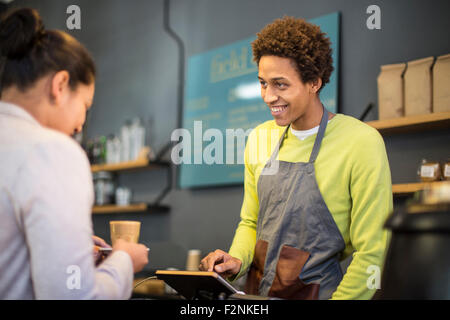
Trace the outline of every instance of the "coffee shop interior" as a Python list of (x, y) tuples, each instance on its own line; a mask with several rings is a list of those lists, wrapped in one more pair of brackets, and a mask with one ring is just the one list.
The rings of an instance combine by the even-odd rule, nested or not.
[[(111, 0), (39, 0), (13, 0), (0, 3), (1, 12), (16, 7), (32, 7), (39, 11), (47, 29), (61, 29), (78, 39), (92, 54), (97, 68), (95, 98), (82, 132), (75, 137), (82, 145), (90, 160), (95, 194), (92, 216), (94, 234), (110, 242), (110, 221), (129, 220), (141, 222), (139, 241), (149, 247), (149, 263), (135, 277), (135, 283), (153, 275), (158, 270), (195, 270), (200, 258), (217, 249), (228, 251), (239, 223), (244, 190), (244, 168), (243, 164), (207, 164), (205, 156), (201, 165), (177, 163), (173, 151), (179, 140), (178, 129), (192, 125), (193, 120), (203, 120), (203, 133), (218, 123), (248, 129), (271, 118), (259, 95), (249, 102), (257, 110), (236, 108), (233, 99), (217, 100), (228, 96), (211, 93), (208, 101), (191, 99), (205, 79), (193, 81), (196, 66), (200, 76), (206, 67), (199, 62), (215, 54), (221, 59), (230, 59), (222, 68), (241, 62), (241, 55), (252, 53), (229, 49), (248, 44), (265, 25), (286, 15), (313, 21), (331, 17), (335, 23), (328, 26), (333, 34), (335, 62), (333, 96), (329, 102), (336, 112), (360, 119), (378, 130), (384, 140), (391, 173), (394, 211), (404, 210), (409, 203), (424, 196), (426, 190), (448, 202), (450, 192), (445, 180), (450, 180), (450, 40), (449, 0), (400, 0), (392, 1), (321, 0), (317, 1), (295, 0), (135, 0), (131, 1)], [(171, 291), (162, 281), (151, 279), (134, 288), (134, 297), (170, 296)], [(441, 226), (448, 226), (440, 246), (449, 245), (449, 213), (447, 205), (447, 216)], [(449, 250), (427, 255), (429, 259), (445, 259), (449, 268)], [(203, 104), (217, 109), (201, 114)], [(350, 258), (340, 263), (344, 269), (352, 262)], [(260, 118), (249, 119), (250, 112), (261, 114)], [(216, 89), (221, 90), (221, 79), (215, 79)], [(224, 112), (228, 102), (235, 113)], [(253, 72), (256, 81), (257, 71), (249, 69), (242, 74)], [(242, 278), (235, 287), (244, 286)], [(194, 129), (191, 138), (195, 145)], [(430, 267), (436, 261), (428, 261)]]

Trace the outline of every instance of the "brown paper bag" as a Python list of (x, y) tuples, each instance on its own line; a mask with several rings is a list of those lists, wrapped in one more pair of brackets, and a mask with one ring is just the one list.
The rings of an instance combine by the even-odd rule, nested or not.
[(433, 68), (433, 112), (446, 112), (450, 111), (450, 54), (446, 54), (438, 57)]
[(432, 112), (432, 85), (431, 68), (435, 57), (430, 57), (408, 62), (406, 71), (404, 76), (405, 86), (405, 116), (427, 114)]
[(404, 89), (403, 76), (406, 66), (404, 62), (399, 64), (383, 65), (377, 79), (378, 91), (378, 98), (379, 118), (380, 120), (385, 119), (398, 118), (404, 116)]

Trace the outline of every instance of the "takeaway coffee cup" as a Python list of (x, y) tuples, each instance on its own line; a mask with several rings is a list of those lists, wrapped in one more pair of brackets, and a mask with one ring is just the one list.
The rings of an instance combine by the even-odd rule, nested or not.
[(139, 237), (140, 232), (141, 222), (137, 221), (128, 221), (122, 220), (124, 221), (110, 221), (110, 234), (113, 247), (117, 239), (122, 239), (129, 242), (138, 243)]
[(201, 255), (201, 251), (196, 249), (193, 249), (188, 251), (186, 266), (186, 270), (191, 271), (198, 271), (198, 269), (200, 262)]

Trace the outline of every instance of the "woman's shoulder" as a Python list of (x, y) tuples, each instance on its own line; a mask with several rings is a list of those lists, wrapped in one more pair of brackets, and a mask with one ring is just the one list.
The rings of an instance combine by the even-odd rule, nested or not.
[(39, 146), (50, 148), (62, 148), (65, 150), (72, 150), (75, 152), (82, 151), (81, 147), (74, 139), (70, 137), (65, 134), (53, 129), (42, 126), (38, 127), (35, 127), (30, 131), (31, 135), (29, 135), (29, 143), (34, 145)]
[(24, 144), (28, 150), (27, 157), (32, 158), (42, 158), (50, 161), (58, 159), (58, 161), (64, 161), (64, 159), (72, 163), (77, 162), (83, 162), (84, 167), (88, 161), (86, 154), (77, 141), (67, 135), (53, 129), (47, 128), (43, 126), (34, 126), (25, 130), (28, 132), (23, 132)]
[(40, 177), (63, 176), (69, 179), (77, 177), (87, 182), (89, 181), (90, 165), (85, 152), (75, 140), (59, 132), (34, 123), (22, 121), (15, 124), (18, 124), (11, 129), (11, 138), (4, 138), (5, 142), (0, 149), (7, 152), (5, 163), (6, 168), (2, 168), (9, 172), (10, 181), (17, 180), (17, 176), (22, 176), (26, 179), (40, 179)]
[(3, 119), (3, 127), (0, 131), (4, 144), (4, 147), (20, 156), (22, 153), (25, 158), (33, 153), (44, 150), (55, 150), (55, 152), (66, 152), (72, 154), (82, 154), (84, 152), (80, 145), (72, 138), (58, 131), (46, 127), (40, 124), (29, 115), (17, 107), (14, 109), (10, 108), (8, 114), (12, 114), (15, 116), (8, 116)]

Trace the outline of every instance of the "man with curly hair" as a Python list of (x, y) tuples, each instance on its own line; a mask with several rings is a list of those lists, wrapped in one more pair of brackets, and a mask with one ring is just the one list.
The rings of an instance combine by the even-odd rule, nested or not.
[[(320, 28), (301, 19), (283, 17), (264, 27), (252, 44), (254, 59), (258, 65), (258, 75), (261, 85), (261, 94), (274, 119), (260, 125), (250, 134), (245, 151), (245, 173), (244, 196), (240, 221), (229, 253), (217, 249), (203, 259), (200, 266), (202, 270), (214, 271), (233, 280), (247, 273), (246, 293), (292, 299), (371, 299), (377, 286), (372, 283), (370, 270), (381, 270), (389, 237), (389, 232), (382, 227), (393, 207), (390, 170), (383, 139), (375, 129), (352, 117), (328, 112), (320, 101), (319, 93), (333, 72), (330, 42)], [(251, 162), (253, 153), (261, 151), (258, 142), (264, 139), (262, 131), (280, 130), (276, 146), (270, 145), (263, 157)], [(339, 262), (353, 254), (353, 258), (344, 276)]]

